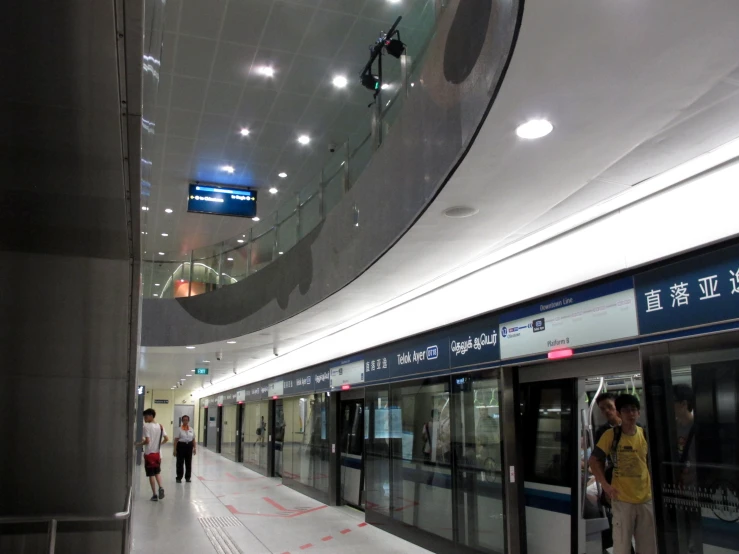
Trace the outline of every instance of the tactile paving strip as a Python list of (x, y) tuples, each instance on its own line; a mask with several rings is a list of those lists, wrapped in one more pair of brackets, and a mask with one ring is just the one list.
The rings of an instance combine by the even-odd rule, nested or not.
[(242, 527), (243, 525), (238, 518), (231, 516), (224, 516), (222, 517), (207, 517), (199, 518), (200, 523), (204, 529), (216, 529), (230, 527)]
[(220, 528), (206, 528), (205, 533), (218, 554), (243, 554), (243, 552), (233, 541), (226, 531)]

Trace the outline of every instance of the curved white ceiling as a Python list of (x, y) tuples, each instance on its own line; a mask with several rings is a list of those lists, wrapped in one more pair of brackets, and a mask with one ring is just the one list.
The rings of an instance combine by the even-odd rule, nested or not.
[[(180, 348), (142, 348), (142, 365), (153, 386), (170, 386), (184, 365), (212, 358), (213, 352), (223, 346), (228, 352), (222, 365), (212, 359), (216, 380), (235, 369), (240, 372), (274, 358), (273, 349), (282, 354), (318, 339), (345, 320), (357, 320), (406, 293), (412, 292), (474, 259), (523, 238), (533, 232), (624, 191), (646, 179), (739, 136), (739, 36), (734, 32), (739, 24), (739, 11), (734, 1), (653, 0), (642, 2), (527, 0), (517, 47), (499, 94), (467, 157), (420, 220), (385, 256), (349, 286), (317, 306), (266, 331), (240, 338), (235, 345), (202, 345), (183, 359)], [(554, 123), (554, 133), (536, 142), (517, 139), (514, 128), (531, 117), (545, 117)], [(441, 215), (446, 208), (465, 204), (479, 210), (475, 217), (452, 220)]]

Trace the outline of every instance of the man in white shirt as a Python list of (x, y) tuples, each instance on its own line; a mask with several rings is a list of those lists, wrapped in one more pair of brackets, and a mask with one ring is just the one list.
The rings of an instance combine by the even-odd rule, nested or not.
[(135, 445), (144, 447), (144, 454), (146, 475), (149, 479), (153, 494), (151, 500), (156, 501), (164, 498), (165, 494), (162, 484), (160, 473), (161, 469), (161, 460), (160, 449), (162, 444), (168, 442), (168, 437), (162, 426), (154, 421), (157, 413), (151, 408), (144, 411), (143, 440)]

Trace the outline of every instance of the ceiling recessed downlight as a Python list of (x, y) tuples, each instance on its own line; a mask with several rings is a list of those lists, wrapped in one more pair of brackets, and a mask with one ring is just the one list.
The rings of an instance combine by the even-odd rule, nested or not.
[(277, 194), (278, 190), (277, 188), (273, 187), (272, 186), (269, 190), (270, 193), (273, 194)]
[(158, 252), (158, 255), (163, 256), (166, 254), (163, 252)]
[(297, 140), (301, 145), (305, 145), (309, 144), (311, 139), (310, 138), (308, 135), (300, 135)]
[(246, 242), (242, 239), (238, 239), (237, 242), (240, 243), (240, 244)]
[(479, 211), (478, 209), (466, 206), (455, 206), (447, 209), (443, 212), (445, 216), (452, 218), (463, 218), (470, 217), (476, 215)]
[(386, 83), (385, 83), (381, 85), (381, 89), (383, 90), (386, 90), (390, 88), (390, 85)]
[(225, 166), (221, 166), (221, 170), (227, 173), (232, 174), (235, 172), (235, 168), (233, 166), (227, 165), (223, 165)]
[(283, 172), (282, 172), (278, 174), (278, 177), (282, 178), (286, 178), (288, 176), (287, 173)]
[(256, 216), (255, 217), (251, 219), (255, 222), (259, 222), (260, 220), (260, 218)]
[(235, 344), (238, 342), (236, 341), (227, 341), (227, 344)]
[(234, 261), (234, 258), (230, 257), (226, 259), (228, 260), (226, 261)]
[(243, 137), (249, 136), (250, 132), (251, 131), (247, 128), (242, 128), (240, 131), (240, 135)]
[(273, 77), (275, 73), (275, 71), (273, 67), (269, 66), (261, 66), (257, 68), (257, 73), (264, 76), (269, 77)]
[(186, 349), (194, 349), (197, 347), (193, 346), (186, 346)]
[(341, 75), (338, 75), (333, 78), (332, 83), (334, 87), (339, 88), (344, 88), (348, 85), (348, 80), (345, 76)]
[(186, 377), (190, 377), (193, 375), (191, 374), (186, 374)]
[(167, 208), (166, 210), (165, 208), (165, 213), (169, 214), (173, 213), (173, 210), (169, 208)]
[(541, 138), (551, 133), (553, 129), (553, 125), (546, 119), (532, 119), (521, 125), (516, 129), (516, 133), (520, 138), (527, 139), (536, 139)]
[(168, 233), (162, 233), (161, 236), (163, 237), (167, 237), (169, 236)]
[(161, 285), (159, 283), (155, 283), (154, 285), (155, 287), (159, 287)]

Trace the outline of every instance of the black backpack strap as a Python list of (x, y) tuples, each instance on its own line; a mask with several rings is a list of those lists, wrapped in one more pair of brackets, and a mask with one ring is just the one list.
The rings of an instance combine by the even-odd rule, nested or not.
[(160, 431), (159, 446), (159, 450), (161, 447), (161, 445), (163, 437), (163, 428), (161, 424), (160, 425)]
[(618, 444), (619, 444), (622, 433), (621, 427), (617, 425), (617, 426), (613, 427), (614, 438), (612, 442), (610, 456), (611, 454), (611, 460), (615, 466), (614, 458), (613, 454), (617, 453)]

